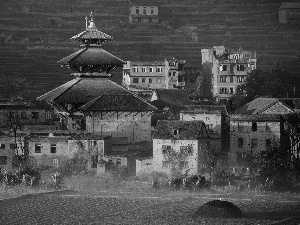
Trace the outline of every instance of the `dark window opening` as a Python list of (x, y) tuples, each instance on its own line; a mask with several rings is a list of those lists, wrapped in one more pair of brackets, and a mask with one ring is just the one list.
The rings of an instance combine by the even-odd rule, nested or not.
[(0, 144), (0, 149), (5, 149), (5, 144)]
[(133, 83), (139, 83), (139, 78), (133, 78)]
[(5, 156), (0, 156), (0, 165), (7, 165), (7, 158), (9, 157)]
[(50, 153), (56, 153), (56, 144), (52, 144), (50, 148)]
[(32, 119), (39, 119), (39, 112), (32, 112)]
[(254, 122), (252, 124), (252, 131), (257, 131), (257, 124), (258, 123)]
[(239, 148), (243, 148), (243, 138), (238, 138), (238, 146)]
[(92, 155), (91, 158), (91, 168), (97, 168), (98, 158), (98, 156), (94, 155)]
[(41, 153), (41, 145), (40, 144), (36, 144), (35, 147), (35, 153)]

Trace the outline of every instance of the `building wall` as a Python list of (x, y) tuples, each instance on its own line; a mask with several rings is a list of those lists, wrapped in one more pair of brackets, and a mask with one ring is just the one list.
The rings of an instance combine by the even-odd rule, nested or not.
[[(54, 138), (48, 137), (50, 138), (36, 138), (29, 140), (29, 152), (33, 166), (43, 166), (56, 167), (63, 166), (68, 159), (74, 158), (75, 153), (79, 151), (81, 147), (76, 140), (68, 140), (68, 137), (59, 138), (55, 137)], [(95, 152), (100, 155), (104, 153), (104, 140), (82, 140), (83, 147), (90, 150), (91, 152)], [(51, 153), (51, 145), (56, 145), (56, 153)], [(40, 144), (40, 153), (36, 151), (36, 146)], [(88, 168), (91, 169), (91, 162), (89, 162)], [(57, 159), (57, 165), (56, 161)]]
[(143, 141), (151, 141), (151, 112), (108, 112), (106, 113), (93, 113), (93, 116), (88, 116), (86, 121), (87, 127), (87, 131), (95, 134), (99, 134), (107, 136), (107, 135), (111, 135), (114, 137), (128, 137), (128, 140), (136, 142)]
[(147, 158), (143, 159), (136, 159), (136, 176), (137, 176), (144, 174), (151, 174), (153, 171), (153, 158)]
[(163, 154), (162, 151), (163, 145), (167, 146), (171, 146), (172, 149), (177, 152), (180, 152), (180, 147), (183, 146), (187, 146), (191, 145), (192, 146), (193, 154), (187, 158), (187, 167), (183, 168), (182, 170), (183, 174), (186, 170), (189, 170), (189, 174), (198, 174), (199, 172), (200, 163), (199, 156), (201, 149), (202, 151), (202, 146), (200, 146), (198, 140), (173, 140), (157, 139), (153, 139), (153, 171), (163, 172), (169, 174), (171, 174), (171, 168), (162, 166), (166, 164), (163, 162), (167, 160), (166, 159)]
[(147, 22), (158, 23), (159, 20), (158, 15), (158, 7), (156, 6), (133, 6), (129, 8), (129, 21), (130, 23), (137, 22)]
[(256, 68), (256, 55), (251, 52), (239, 50), (239, 51), (226, 50), (224, 46), (216, 46), (211, 49), (201, 49), (203, 67), (206, 63), (206, 66), (204, 76), (209, 77), (211, 73), (211, 91), (214, 97), (218, 99), (228, 99), (235, 91), (237, 86), (243, 83), (250, 72)]
[(207, 128), (208, 133), (217, 133), (221, 134), (222, 120), (222, 114), (220, 113), (221, 114), (213, 113), (215, 114), (205, 113), (182, 113), (181, 111), (180, 116), (180, 120), (183, 121), (196, 121), (194, 120), (202, 121), (204, 122)]
[(183, 65), (186, 64), (184, 60), (174, 62), (165, 60), (160, 62), (135, 62), (127, 61), (127, 63), (123, 68), (123, 77), (122, 86), (133, 86), (141, 88), (156, 89), (165, 89), (182, 88), (185, 86)]
[(281, 125), (279, 121), (277, 122), (272, 121), (264, 122), (255, 122), (257, 125), (257, 130), (255, 131), (252, 130), (253, 122), (245, 121), (230, 121), (230, 160), (229, 164), (233, 167), (244, 167), (243, 162), (239, 162), (243, 153), (244, 156), (249, 155), (247, 156), (253, 155), (267, 149), (268, 145), (267, 142), (271, 143), (280, 141)]

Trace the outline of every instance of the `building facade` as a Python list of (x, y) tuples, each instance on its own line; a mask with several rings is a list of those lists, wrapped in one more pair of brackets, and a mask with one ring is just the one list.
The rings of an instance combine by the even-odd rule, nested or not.
[(158, 6), (144, 5), (142, 6), (134, 5), (129, 7), (129, 22), (132, 23), (158, 23), (159, 21), (158, 10)]
[(230, 121), (230, 153), (229, 164), (234, 170), (235, 174), (242, 174), (250, 171), (251, 165), (251, 157), (260, 152), (266, 150), (271, 147), (274, 143), (280, 144), (281, 139), (284, 132), (284, 122), (282, 119), (281, 115), (270, 114), (248, 115), (240, 115), (232, 115)]
[(215, 97), (217, 100), (228, 99), (235, 93), (236, 87), (244, 82), (252, 70), (256, 69), (256, 53), (249, 51), (244, 51), (240, 49), (238, 51), (227, 49), (223, 46), (216, 46), (211, 49), (202, 49), (201, 52), (202, 56), (203, 74), (203, 85), (205, 85), (204, 92), (204, 97), (210, 98)]
[(153, 161), (152, 165), (153, 171), (163, 172), (168, 174), (177, 173), (185, 173), (187, 170), (189, 174), (199, 174), (203, 165), (203, 155), (208, 147), (208, 135), (206, 131), (204, 123), (200, 121), (158, 121), (157, 125), (153, 134)]
[(185, 87), (184, 74), (184, 68), (185, 60), (179, 60), (173, 59), (169, 60), (150, 62), (142, 62), (128, 61), (123, 67), (123, 78), (122, 85), (129, 89), (132, 88), (153, 89), (175, 89), (173, 88), (182, 89)]
[(284, 2), (279, 9), (279, 23), (288, 24), (286, 23), (300, 22), (300, 3), (298, 2)]

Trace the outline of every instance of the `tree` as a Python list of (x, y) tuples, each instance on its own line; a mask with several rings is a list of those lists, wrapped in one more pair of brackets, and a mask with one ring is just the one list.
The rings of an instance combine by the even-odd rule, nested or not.
[(18, 133), (18, 131), (22, 131), (27, 119), (24, 116), (23, 118), (21, 114), (22, 113), (17, 110), (13, 111), (10, 111), (5, 115), (6, 119), (7, 127), (12, 131), (14, 138), (14, 158), (17, 162), (16, 161), (17, 166), (21, 167), (22, 163), (25, 162), (29, 155), (28, 148), (27, 137), (23, 135)]
[(253, 70), (247, 78), (245, 82), (237, 87), (236, 91), (233, 95), (231, 99), (233, 109), (236, 109), (242, 106), (258, 97), (269, 97), (278, 98), (287, 97), (289, 90), (290, 85), (289, 84), (294, 80), (290, 74), (287, 70), (285, 66), (281, 66), (280, 64), (276, 64), (272, 70), (267, 72), (259, 69)]

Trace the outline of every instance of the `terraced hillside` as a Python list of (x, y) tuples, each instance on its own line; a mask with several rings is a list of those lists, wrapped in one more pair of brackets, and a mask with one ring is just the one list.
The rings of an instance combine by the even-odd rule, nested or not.
[[(85, 29), (85, 17), (92, 9), (98, 29), (111, 35), (115, 36), (115, 40), (105, 45), (106, 49), (124, 60), (161, 60), (167, 57), (174, 57), (187, 60), (190, 65), (201, 65), (201, 49), (221, 45), (231, 48), (241, 48), (256, 51), (258, 59), (258, 68), (269, 69), (277, 62), (288, 64), (291, 71), (299, 76), (298, 82), (300, 88), (300, 57), (300, 24), (284, 25), (278, 23), (278, 9), (284, 0), (253, 0), (249, 1), (241, 0), (169, 0), (153, 1), (153, 4), (159, 5), (160, 24), (128, 24), (129, 0), (38, 0), (10, 0), (2, 4), (0, 16), (0, 75), (9, 74), (15, 74), (25, 76), (32, 84), (32, 96), (37, 96), (71, 79), (69, 70), (61, 68), (56, 62), (62, 58), (78, 49), (78, 43), (71, 42), (69, 38)], [(116, 70), (112, 79), (119, 83), (121, 79), (121, 70)]]

